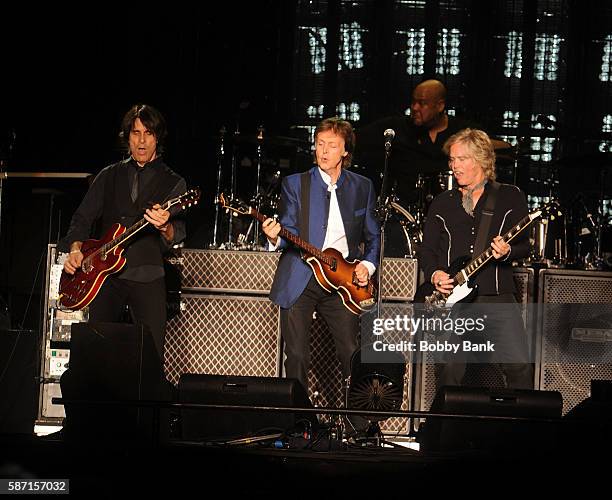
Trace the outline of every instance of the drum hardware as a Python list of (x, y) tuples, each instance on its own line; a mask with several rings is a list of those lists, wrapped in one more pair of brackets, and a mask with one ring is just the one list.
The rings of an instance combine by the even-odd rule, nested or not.
[(215, 204), (215, 216), (213, 232), (213, 240), (209, 247), (209, 248), (214, 249), (218, 247), (217, 238), (218, 237), (220, 209), (219, 198), (221, 192), (222, 167), (225, 160), (225, 138), (226, 130), (225, 126), (222, 126), (219, 132), (219, 144), (217, 166), (218, 166), (217, 175), (216, 191), (214, 200)]
[[(345, 390), (345, 405), (347, 409), (358, 410), (389, 411), (400, 411), (403, 400), (404, 385), (406, 366), (406, 360), (403, 355), (398, 352), (389, 352), (384, 354), (384, 360), (380, 359), (376, 362), (366, 361), (364, 357), (374, 356), (372, 345), (354, 351), (350, 363), (350, 376), (346, 379)], [(363, 437), (366, 441), (373, 441), (377, 446), (389, 444), (383, 439), (380, 424), (385, 418), (366, 414), (363, 418), (367, 423), (367, 429), (362, 429)], [(369, 350), (373, 353), (364, 355), (363, 351)], [(349, 418), (348, 427), (354, 427)]]
[(406, 257), (415, 258), (419, 244), (422, 243), (423, 235), (420, 226), (410, 212), (405, 209), (397, 202), (397, 198), (392, 198), (389, 202), (389, 210), (394, 210), (392, 211), (402, 217), (398, 221), (406, 241), (407, 249), (407, 253), (403, 256)]
[(444, 191), (453, 189), (455, 185), (454, 176), (452, 170), (448, 170), (438, 174), (438, 180), (440, 188)]

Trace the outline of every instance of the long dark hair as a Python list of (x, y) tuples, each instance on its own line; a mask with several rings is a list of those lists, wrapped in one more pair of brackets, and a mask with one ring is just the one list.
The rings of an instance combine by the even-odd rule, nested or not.
[(138, 117), (144, 126), (155, 135), (157, 142), (157, 150), (160, 154), (163, 150), (163, 144), (167, 134), (166, 122), (161, 112), (152, 106), (144, 104), (136, 104), (127, 111), (123, 118), (120, 131), (119, 136), (123, 143), (127, 146), (129, 142), (129, 137), (135, 121)]

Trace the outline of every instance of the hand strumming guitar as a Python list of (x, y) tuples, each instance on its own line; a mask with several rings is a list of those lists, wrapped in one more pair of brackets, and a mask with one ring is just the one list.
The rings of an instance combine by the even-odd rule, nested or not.
[(73, 275), (77, 269), (81, 267), (82, 261), (84, 257), (80, 249), (83, 242), (80, 241), (74, 241), (70, 246), (70, 251), (68, 257), (65, 261), (63, 267), (66, 272)]

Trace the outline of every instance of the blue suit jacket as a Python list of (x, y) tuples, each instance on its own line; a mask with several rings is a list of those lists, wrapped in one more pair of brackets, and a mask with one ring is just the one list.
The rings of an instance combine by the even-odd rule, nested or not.
[[(373, 183), (370, 179), (350, 171), (343, 170), (337, 182), (336, 194), (343, 222), (349, 250), (348, 260), (358, 259), (368, 261), (378, 266), (380, 247), (380, 226), (374, 214), (375, 204), (375, 195)], [(270, 299), (284, 309), (291, 307), (301, 295), (312, 276), (312, 269), (301, 259), (299, 250), (290, 243), (283, 239), (280, 247), (285, 249), (279, 261), (270, 294)], [(324, 242), (327, 228), (330, 201), (326, 185), (315, 165), (309, 172), (311, 178), (309, 220), (309, 238), (301, 237), (320, 250)], [(282, 227), (295, 234), (299, 234), (299, 223), (301, 211), (301, 173), (284, 177), (282, 184), (280, 217), (279, 221)], [(359, 247), (362, 242), (366, 246), (362, 254)]]

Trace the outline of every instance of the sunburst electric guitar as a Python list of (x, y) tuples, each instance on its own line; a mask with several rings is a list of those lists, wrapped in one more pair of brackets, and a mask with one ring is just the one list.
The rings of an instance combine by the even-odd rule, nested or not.
[[(81, 250), (84, 256), (81, 266), (72, 275), (63, 270), (60, 278), (59, 295), (60, 304), (65, 308), (73, 310), (79, 310), (89, 305), (96, 296), (108, 276), (118, 272), (125, 266), (126, 260), (123, 254), (127, 240), (150, 223), (142, 217), (140, 220), (128, 228), (118, 223), (114, 224), (100, 240), (90, 239), (83, 242)], [(160, 207), (164, 210), (168, 210), (172, 207), (178, 205), (183, 209), (196, 204), (200, 197), (200, 188), (194, 188), (179, 196), (167, 201)]]
[[(376, 302), (376, 290), (371, 278), (365, 286), (360, 286), (356, 277), (355, 270), (360, 261), (347, 261), (338, 250), (331, 248), (320, 250), (286, 229), (281, 227), (279, 235), (292, 243), (302, 251), (302, 258), (312, 269), (315, 277), (320, 286), (330, 293), (338, 293), (347, 309), (356, 315), (360, 315), (373, 307)], [(219, 202), (225, 209), (240, 215), (249, 215), (263, 223), (268, 218), (253, 208), (238, 200), (227, 200), (222, 193), (219, 198)]]

